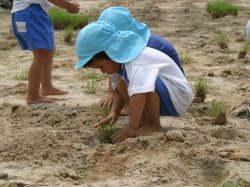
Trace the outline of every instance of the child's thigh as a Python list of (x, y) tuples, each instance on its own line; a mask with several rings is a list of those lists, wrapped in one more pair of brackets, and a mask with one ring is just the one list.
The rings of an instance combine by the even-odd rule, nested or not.
[(54, 50), (54, 31), (52, 22), (50, 18), (42, 9), (39, 4), (32, 4), (26, 9), (12, 14), (12, 25), (14, 33), (20, 45), (23, 50), (30, 50), (41, 49)]
[(161, 78), (158, 77), (156, 81), (156, 91), (158, 94), (160, 98), (160, 116), (179, 116), (179, 115), (176, 110), (172, 102), (168, 89), (161, 79)]

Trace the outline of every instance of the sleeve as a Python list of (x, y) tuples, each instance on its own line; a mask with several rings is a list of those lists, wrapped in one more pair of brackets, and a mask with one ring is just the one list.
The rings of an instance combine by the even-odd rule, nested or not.
[(142, 93), (153, 92), (155, 89), (155, 83), (159, 73), (159, 69), (155, 67), (146, 66), (140, 65), (133, 65), (132, 71), (127, 71), (128, 77), (128, 78), (130, 81), (128, 89), (129, 98), (130, 97), (135, 94)]

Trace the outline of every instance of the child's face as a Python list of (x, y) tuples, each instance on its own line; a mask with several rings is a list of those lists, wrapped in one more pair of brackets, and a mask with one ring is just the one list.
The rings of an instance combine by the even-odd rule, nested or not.
[(118, 73), (120, 70), (122, 66), (122, 64), (116, 62), (110, 59), (106, 59), (100, 60), (96, 59), (90, 66), (88, 66), (89, 68), (100, 69), (102, 73), (112, 74), (113, 73)]

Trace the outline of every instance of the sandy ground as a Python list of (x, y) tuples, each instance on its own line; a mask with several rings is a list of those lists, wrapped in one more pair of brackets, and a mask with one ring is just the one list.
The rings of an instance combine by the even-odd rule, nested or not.
[[(0, 79), (0, 186), (14, 187), (71, 186), (94, 187), (150, 187), (154, 186), (169, 187), (191, 187), (195, 186), (210, 187), (217, 186), (228, 180), (235, 181), (241, 179), (241, 186), (250, 186), (250, 124), (247, 114), (246, 104), (250, 104), (250, 58), (249, 54), (243, 59), (238, 59), (241, 43), (246, 40), (245, 31), (245, 25), (250, 18), (250, 2), (246, 0), (237, 0), (231, 1), (240, 8), (238, 16), (227, 16), (213, 21), (211, 15), (205, 11), (206, 1), (198, 0), (186, 1), (182, 0), (126, 1), (88, 1), (78, 0), (81, 7), (81, 13), (92, 15), (91, 21), (95, 21), (102, 10), (110, 6), (123, 6), (130, 9), (134, 18), (149, 25), (151, 32), (159, 35), (170, 41), (176, 48), (179, 54), (189, 51), (192, 56), (190, 63), (183, 63), (186, 76), (193, 88), (196, 80), (202, 76), (209, 80), (211, 88), (204, 103), (192, 103), (186, 114), (182, 117), (161, 117), (161, 123), (167, 129), (174, 129), (165, 133), (159, 133), (149, 137), (141, 137), (130, 139), (116, 145), (100, 143), (98, 132), (92, 125), (102, 118), (98, 103), (105, 95), (108, 82), (108, 75), (99, 84), (98, 91), (94, 94), (85, 94), (89, 70), (72, 70), (77, 60), (75, 53), (75, 38), (79, 30), (74, 31), (73, 43), (64, 43), (63, 38), (63, 31), (55, 31), (56, 46), (60, 54), (55, 56), (53, 68), (53, 80), (55, 85), (71, 92), (66, 96), (55, 96), (56, 102), (52, 104), (41, 104), (27, 105), (24, 100), (27, 89), (27, 81), (14, 80), (12, 76), (30, 67), (32, 60), (32, 54), (28, 51), (21, 51), (11, 31), (11, 16), (9, 12), (0, 15)], [(216, 125), (212, 123), (213, 118), (208, 116), (207, 111), (211, 104), (212, 99), (226, 102), (228, 108), (226, 125)], [(228, 49), (220, 49), (212, 39), (222, 31), (229, 37)], [(116, 124), (121, 127), (128, 123), (128, 117), (121, 117)], [(207, 75), (212, 72), (214, 76)]]

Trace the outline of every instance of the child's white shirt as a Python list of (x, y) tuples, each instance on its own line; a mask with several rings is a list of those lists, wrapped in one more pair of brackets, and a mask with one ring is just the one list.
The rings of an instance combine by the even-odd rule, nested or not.
[(51, 3), (49, 1), (45, 0), (15, 0), (13, 5), (11, 13), (14, 13), (25, 9), (29, 7), (31, 3), (32, 4), (39, 4), (44, 11), (47, 12), (49, 11), (47, 10), (51, 7)]
[(180, 116), (184, 114), (190, 105), (192, 98), (192, 90), (187, 80), (179, 68), (173, 60), (167, 55), (153, 48), (145, 47), (143, 51), (141, 52), (137, 58), (130, 62), (124, 64), (129, 82), (128, 91), (129, 97), (135, 94), (151, 92), (155, 92), (155, 84), (157, 77), (161, 78), (163, 82), (167, 87), (173, 104), (176, 110)]

